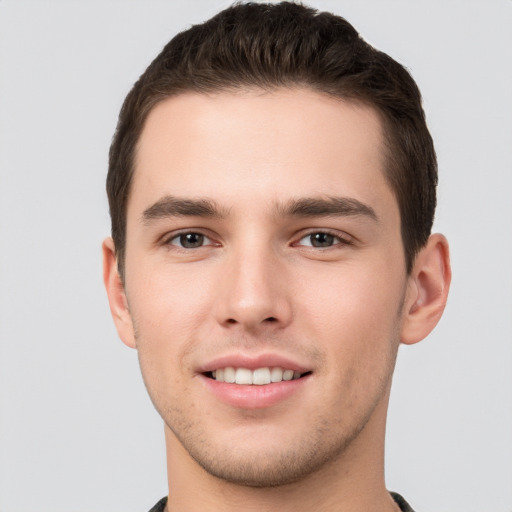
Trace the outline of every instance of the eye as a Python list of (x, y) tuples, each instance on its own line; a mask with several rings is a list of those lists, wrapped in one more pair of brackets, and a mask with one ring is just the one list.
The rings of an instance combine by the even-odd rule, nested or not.
[(309, 247), (320, 248), (328, 248), (337, 245), (345, 245), (350, 244), (350, 241), (342, 238), (339, 236), (326, 232), (319, 231), (310, 233), (300, 239), (297, 245)]
[(186, 233), (182, 233), (171, 238), (167, 243), (184, 249), (194, 249), (202, 247), (206, 245), (211, 245), (212, 241), (206, 236), (200, 233), (192, 232), (188, 232)]

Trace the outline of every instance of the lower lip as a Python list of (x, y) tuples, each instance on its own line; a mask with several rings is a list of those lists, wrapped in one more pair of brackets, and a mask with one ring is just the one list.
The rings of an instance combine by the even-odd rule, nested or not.
[(220, 382), (202, 375), (201, 379), (209, 391), (213, 394), (221, 401), (231, 406), (246, 409), (256, 409), (267, 408), (280, 403), (286, 400), (299, 392), (304, 385), (309, 380), (310, 375), (305, 376), (298, 379), (265, 385), (242, 385)]

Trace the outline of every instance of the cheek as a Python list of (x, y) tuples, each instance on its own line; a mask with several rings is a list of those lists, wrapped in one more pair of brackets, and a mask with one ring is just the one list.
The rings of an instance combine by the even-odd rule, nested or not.
[[(394, 273), (394, 280), (388, 275), (384, 265), (373, 267), (373, 272), (355, 266), (335, 272), (331, 271), (325, 275), (325, 282), (328, 286), (316, 287), (315, 292), (309, 294), (309, 310), (304, 310), (304, 317), (309, 319), (309, 328), (312, 336), (322, 347), (327, 356), (328, 364), (327, 374), (332, 375), (340, 389), (340, 394), (351, 388), (355, 394), (371, 393), (370, 389), (378, 389), (386, 379), (392, 368), (399, 340), (399, 327), (400, 309), (403, 293), (400, 273)], [(317, 273), (315, 281), (317, 285), (322, 276)]]
[(333, 336), (339, 335), (342, 339), (346, 335), (360, 337), (356, 334), (371, 333), (373, 337), (388, 333), (390, 328), (394, 327), (399, 316), (400, 307), (403, 295), (403, 279), (399, 273), (390, 271), (383, 265), (369, 269), (353, 266), (322, 272), (316, 272), (308, 284), (304, 279), (301, 294), (305, 297), (304, 302), (311, 309), (310, 314), (319, 320), (317, 324), (330, 331)]
[(127, 291), (130, 308), (139, 332), (145, 336), (151, 334), (152, 343), (161, 338), (168, 341), (185, 338), (192, 331), (200, 325), (210, 308), (211, 303), (215, 296), (203, 271), (198, 266), (194, 269), (186, 268), (168, 268), (159, 264), (158, 268), (147, 268), (139, 267), (132, 280), (127, 282)]
[(193, 350), (194, 337), (208, 312), (207, 302), (210, 292), (185, 273), (176, 272), (172, 275), (167, 271), (139, 268), (137, 273), (127, 274), (130, 278), (127, 282), (127, 296), (135, 331), (137, 350), (143, 379), (156, 408), (160, 410), (168, 407), (167, 398), (170, 390), (182, 390), (187, 384), (182, 377), (192, 372), (186, 355)]
[(192, 343), (192, 336), (198, 323), (198, 315), (190, 315), (191, 311), (197, 311), (194, 294), (183, 292), (184, 285), (178, 278), (171, 279), (159, 272), (157, 280), (154, 276), (131, 282), (128, 291), (128, 298), (135, 331), (137, 351), (143, 380), (155, 407), (164, 418), (176, 402), (169, 399), (177, 393), (187, 393), (187, 381), (183, 377), (191, 372), (186, 356)]
[(339, 420), (346, 424), (355, 419), (361, 419), (367, 412), (372, 410), (387, 388), (392, 374), (399, 340), (399, 305), (401, 301), (400, 287), (392, 284), (388, 279), (352, 269), (344, 278), (331, 283), (329, 294), (319, 292), (314, 299), (315, 305), (314, 320), (310, 323), (315, 339), (323, 345), (322, 349), (327, 355), (327, 364), (324, 375), (333, 390), (333, 394), (326, 394), (321, 400), (329, 402), (328, 406), (334, 411), (344, 411)]

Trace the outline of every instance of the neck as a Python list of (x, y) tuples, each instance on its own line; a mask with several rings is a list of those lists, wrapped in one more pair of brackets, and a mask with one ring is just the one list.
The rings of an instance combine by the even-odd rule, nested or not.
[(216, 511), (233, 512), (238, 510), (265, 512), (309, 512), (313, 510), (320, 512), (347, 510), (354, 512), (366, 512), (370, 511), (391, 512), (399, 510), (386, 489), (384, 479), (384, 435), (387, 400), (377, 406), (369, 421), (358, 435), (340, 455), (318, 470), (297, 482), (276, 487), (255, 488), (231, 483), (209, 474), (195, 462), (170, 430), (166, 426), (166, 437), (169, 489), (168, 512)]

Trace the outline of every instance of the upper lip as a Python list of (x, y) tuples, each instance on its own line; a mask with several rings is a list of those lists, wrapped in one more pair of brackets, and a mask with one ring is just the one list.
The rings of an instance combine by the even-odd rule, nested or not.
[(303, 373), (311, 371), (311, 368), (292, 359), (282, 355), (266, 353), (255, 356), (250, 356), (238, 353), (236, 354), (228, 354), (217, 357), (200, 366), (197, 371), (200, 373), (207, 373), (222, 368), (230, 367), (239, 368), (246, 368), (251, 370), (255, 370), (259, 368), (270, 367), (279, 367), (296, 371)]

